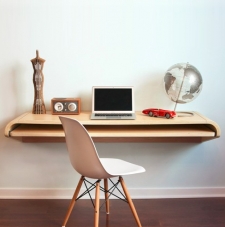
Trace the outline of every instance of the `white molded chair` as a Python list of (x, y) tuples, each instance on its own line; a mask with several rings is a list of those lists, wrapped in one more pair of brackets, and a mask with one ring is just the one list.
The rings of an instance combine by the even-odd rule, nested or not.
[[(143, 167), (118, 159), (108, 158), (99, 158), (97, 151), (91, 137), (85, 128), (76, 120), (69, 118), (60, 116), (63, 127), (65, 133), (66, 143), (70, 159), (72, 165), (77, 172), (81, 174), (81, 177), (75, 191), (62, 226), (65, 227), (74, 206), (77, 199), (88, 193), (95, 188), (95, 204), (92, 202), (94, 206), (94, 227), (98, 227), (99, 223), (99, 199), (100, 189), (105, 192), (106, 213), (109, 214), (109, 197), (113, 192), (115, 188), (119, 190), (116, 186), (120, 183), (123, 189), (124, 193), (124, 199), (129, 205), (136, 221), (138, 226), (141, 227), (141, 224), (134, 206), (129, 194), (126, 186), (122, 177), (123, 175), (127, 175), (141, 173), (146, 171)], [(113, 183), (110, 178), (114, 177), (119, 177), (118, 182), (109, 191), (108, 186), (108, 179)], [(79, 191), (84, 181), (85, 187), (87, 182), (91, 184), (91, 187), (86, 187), (87, 190), (80, 196), (78, 198)], [(86, 176), (88, 178), (97, 179), (97, 181), (93, 184), (86, 180)], [(104, 188), (100, 186), (100, 182), (103, 178), (104, 182)]]

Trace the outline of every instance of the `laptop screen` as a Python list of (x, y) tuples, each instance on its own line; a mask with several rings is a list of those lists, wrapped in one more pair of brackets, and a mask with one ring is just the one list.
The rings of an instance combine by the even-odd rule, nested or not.
[(92, 104), (92, 112), (95, 113), (132, 113), (134, 112), (133, 93), (133, 87), (93, 87)]

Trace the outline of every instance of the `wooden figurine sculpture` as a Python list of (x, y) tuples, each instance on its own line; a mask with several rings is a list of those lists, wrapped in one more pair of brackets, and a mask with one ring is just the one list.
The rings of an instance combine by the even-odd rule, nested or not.
[(42, 72), (43, 67), (45, 60), (39, 57), (39, 53), (37, 49), (36, 54), (36, 58), (35, 58), (31, 60), (33, 67), (34, 71), (33, 75), (34, 93), (34, 100), (32, 113), (35, 114), (45, 114), (46, 112), (43, 96), (43, 90), (44, 76)]

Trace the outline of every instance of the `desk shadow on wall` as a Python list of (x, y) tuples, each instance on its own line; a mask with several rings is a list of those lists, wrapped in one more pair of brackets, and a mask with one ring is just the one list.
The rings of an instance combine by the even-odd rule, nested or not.
[[(102, 144), (98, 143), (96, 145), (100, 157), (111, 158), (119, 158), (135, 164), (143, 166), (147, 170), (139, 178), (134, 181), (138, 182), (143, 188), (156, 187), (166, 187), (185, 186), (186, 182), (185, 177), (190, 169), (198, 171), (198, 168), (204, 168), (204, 160), (202, 152), (200, 154), (199, 150), (201, 149), (202, 145), (194, 143), (131, 143), (109, 144)], [(136, 187), (132, 180), (128, 180), (130, 187)]]

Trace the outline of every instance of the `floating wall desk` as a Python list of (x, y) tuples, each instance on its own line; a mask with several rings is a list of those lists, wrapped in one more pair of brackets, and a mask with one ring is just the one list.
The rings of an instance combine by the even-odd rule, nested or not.
[[(90, 112), (81, 112), (81, 115), (67, 115), (66, 117), (74, 118), (80, 121), (88, 131), (95, 142), (178, 142), (176, 143), (185, 142), (189, 142), (198, 143), (213, 139), (220, 137), (220, 128), (216, 123), (198, 113), (194, 112), (192, 117), (177, 117), (173, 119), (159, 118), (151, 117), (144, 115), (140, 112), (136, 112), (136, 120), (90, 120)], [(33, 114), (28, 112), (20, 116), (8, 123), (5, 129), (5, 136), (19, 139), (24, 142), (65, 142), (65, 137), (61, 123), (57, 115), (52, 115), (51, 113), (43, 114)]]

